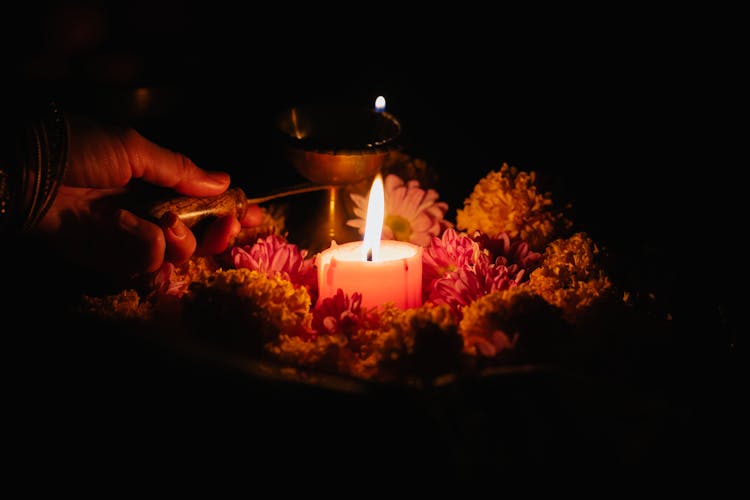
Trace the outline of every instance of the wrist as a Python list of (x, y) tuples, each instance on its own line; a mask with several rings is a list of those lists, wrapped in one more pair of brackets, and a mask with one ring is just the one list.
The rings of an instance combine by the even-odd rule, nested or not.
[(3, 150), (6, 154), (0, 159), (0, 232), (27, 232), (33, 230), (49, 209), (56, 195), (64, 173), (67, 156), (69, 130), (67, 121), (61, 109), (52, 103), (45, 114), (25, 124), (5, 139), (10, 141)]

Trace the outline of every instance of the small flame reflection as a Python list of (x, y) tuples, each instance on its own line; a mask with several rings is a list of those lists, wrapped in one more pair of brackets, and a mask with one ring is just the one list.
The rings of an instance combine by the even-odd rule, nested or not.
[(386, 106), (386, 102), (385, 98), (381, 95), (376, 98), (375, 103), (375, 111), (377, 112), (381, 112), (385, 111)]

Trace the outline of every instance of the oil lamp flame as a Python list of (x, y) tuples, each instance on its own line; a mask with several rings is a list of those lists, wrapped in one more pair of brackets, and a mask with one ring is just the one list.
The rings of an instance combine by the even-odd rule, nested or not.
[(386, 102), (385, 98), (381, 95), (376, 98), (375, 103), (375, 111), (377, 112), (381, 112), (385, 111), (386, 106)]
[(378, 261), (380, 252), (380, 242), (382, 235), (382, 229), (384, 221), (384, 189), (382, 177), (379, 173), (374, 180), (369, 194), (363, 245), (362, 244), (363, 256), (363, 260), (370, 261)]

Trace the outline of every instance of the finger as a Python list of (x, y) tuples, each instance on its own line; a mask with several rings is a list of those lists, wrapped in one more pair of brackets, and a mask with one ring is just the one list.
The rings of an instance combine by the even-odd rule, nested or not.
[(121, 209), (116, 214), (118, 226), (127, 237), (112, 259), (118, 259), (122, 265), (129, 268), (133, 271), (139, 272), (143, 271), (153, 272), (159, 269), (163, 262), (166, 246), (164, 231), (157, 225), (140, 218), (128, 211)]
[(140, 178), (152, 184), (171, 188), (182, 194), (189, 196), (208, 196), (217, 195), (225, 191), (230, 183), (230, 176), (225, 172), (211, 172), (201, 169), (185, 156), (160, 146), (143, 137), (135, 130), (129, 129), (122, 133), (121, 139), (125, 147), (132, 172), (133, 178)]
[(223, 216), (212, 222), (206, 229), (196, 251), (197, 255), (213, 255), (223, 252), (227, 248), (237, 235), (241, 229), (240, 222), (233, 216)]
[(253, 227), (258, 226), (262, 222), (263, 214), (262, 210), (257, 204), (253, 204), (248, 206), (240, 222), (242, 227)]
[(165, 260), (179, 265), (187, 261), (196, 250), (197, 242), (193, 233), (179, 218), (174, 212), (169, 212), (160, 219), (160, 224), (164, 231), (166, 245)]

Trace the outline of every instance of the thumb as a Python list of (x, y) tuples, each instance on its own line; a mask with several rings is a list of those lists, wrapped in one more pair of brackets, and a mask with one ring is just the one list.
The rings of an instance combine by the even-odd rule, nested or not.
[(122, 140), (128, 155), (133, 178), (140, 178), (149, 183), (159, 186), (171, 188), (181, 194), (189, 196), (210, 196), (220, 194), (226, 190), (230, 183), (230, 176), (224, 172), (203, 170), (184, 155), (162, 147), (148, 140), (132, 128), (124, 132)]

